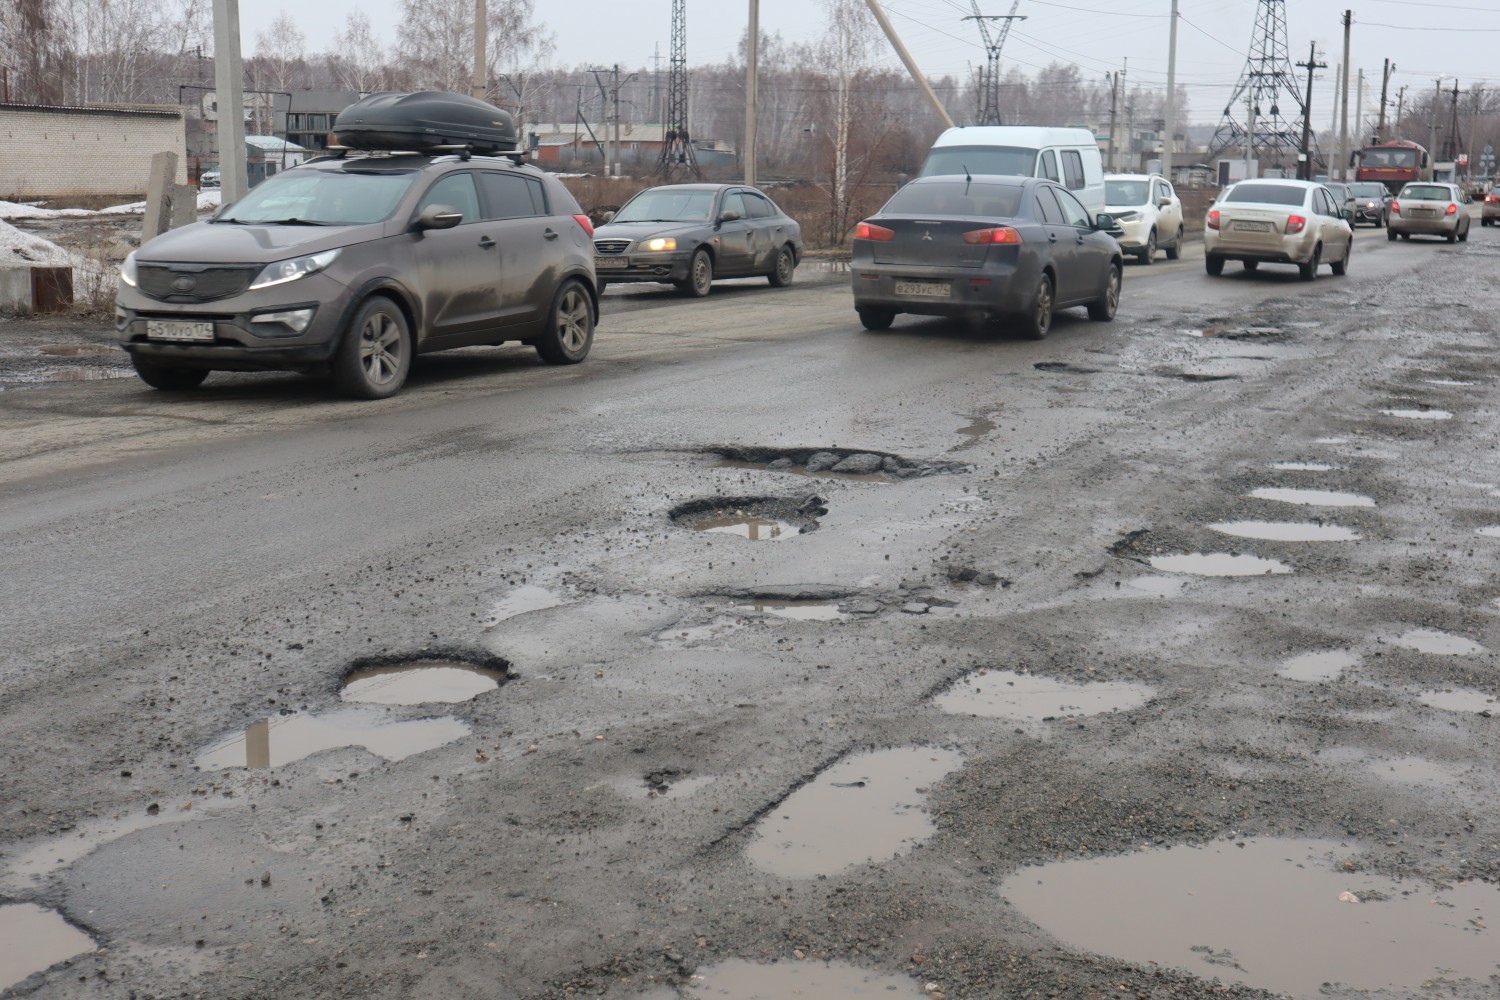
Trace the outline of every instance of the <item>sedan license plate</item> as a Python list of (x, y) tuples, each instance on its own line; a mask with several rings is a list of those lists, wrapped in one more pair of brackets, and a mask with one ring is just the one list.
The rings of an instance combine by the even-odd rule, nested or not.
[(951, 287), (949, 283), (937, 281), (895, 281), (894, 286), (894, 292), (899, 295), (907, 295), (933, 297), (951, 297)]
[(596, 257), (595, 260), (596, 269), (621, 269), (626, 268), (630, 265), (628, 258), (620, 257)]
[(156, 340), (210, 342), (214, 341), (214, 326), (212, 322), (196, 322), (147, 320), (147, 339)]
[(1432, 209), (1417, 208), (1407, 210), (1407, 214), (1413, 217), (1430, 218), (1436, 216), (1436, 211)]
[(1251, 221), (1238, 220), (1233, 222), (1232, 227), (1235, 231), (1257, 232), (1271, 232), (1271, 224), (1267, 222)]

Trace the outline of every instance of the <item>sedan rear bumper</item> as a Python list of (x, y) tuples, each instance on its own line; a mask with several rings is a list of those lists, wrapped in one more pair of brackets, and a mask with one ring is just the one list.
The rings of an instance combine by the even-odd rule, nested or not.
[(1416, 235), (1446, 235), (1457, 232), (1460, 226), (1460, 215), (1415, 219), (1404, 216), (1392, 215), (1388, 227), (1396, 233), (1406, 233)]
[[(1015, 267), (989, 267), (982, 271), (963, 269), (966, 273), (955, 274), (956, 269), (856, 263), (852, 270), (852, 289), (856, 309), (879, 309), (911, 314), (953, 317), (990, 318), (1021, 314), (1030, 309), (1034, 283), (1023, 279)], [(925, 294), (912, 289), (934, 292), (942, 291), (947, 294)]]

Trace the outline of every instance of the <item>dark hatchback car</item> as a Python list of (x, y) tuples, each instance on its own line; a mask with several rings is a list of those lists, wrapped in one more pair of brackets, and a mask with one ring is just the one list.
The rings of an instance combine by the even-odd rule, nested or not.
[(213, 371), (285, 370), (329, 374), (341, 393), (358, 398), (384, 398), (401, 390), (416, 354), (468, 346), (519, 342), (532, 346), (546, 363), (580, 363), (590, 350), (598, 314), (589, 220), (558, 179), (506, 157), (392, 154), (321, 158), (276, 175), (210, 219), (162, 234), (130, 254), (123, 265), (117, 298), (116, 327), (141, 379), (159, 389), (191, 389)]
[(1355, 214), (1352, 224), (1357, 225), (1361, 222), (1370, 222), (1377, 228), (1383, 227), (1388, 223), (1393, 195), (1384, 184), (1373, 182), (1357, 182), (1347, 186), (1353, 197), (1351, 205)]
[(1092, 219), (1080, 201), (1062, 186), (1044, 179), (988, 176), (939, 175), (918, 178), (900, 189), (877, 214), (858, 224), (853, 240), (852, 283), (856, 313), (867, 330), (885, 330), (900, 313), (986, 320), (1014, 320), (1025, 335), (1038, 340), (1048, 335), (1056, 309), (1085, 305), (1092, 320), (1111, 321), (1117, 309), (1123, 273), (1122, 250), (1107, 230), (1108, 218)]
[(790, 285), (804, 249), (800, 226), (761, 191), (751, 186), (719, 184), (677, 184), (645, 189), (629, 200), (594, 233), (595, 268), (601, 285), (619, 282), (661, 282), (673, 284), (681, 294), (698, 298), (709, 294), (714, 278), (765, 276), (773, 287)]

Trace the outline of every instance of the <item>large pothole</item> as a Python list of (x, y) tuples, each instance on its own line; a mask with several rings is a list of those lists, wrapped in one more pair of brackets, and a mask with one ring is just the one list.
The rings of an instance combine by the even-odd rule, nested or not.
[(669, 515), (674, 522), (696, 531), (731, 534), (752, 540), (786, 540), (817, 529), (820, 517), (828, 513), (822, 497), (813, 495), (801, 498), (771, 497), (718, 497), (689, 502), (672, 510)]
[(951, 462), (922, 462), (883, 452), (804, 448), (777, 448), (746, 446), (722, 446), (712, 450), (720, 459), (720, 467), (770, 471), (820, 478), (883, 482), (973, 471), (970, 465)]
[(1085, 684), (1069, 683), (1042, 676), (1002, 670), (981, 669), (964, 677), (934, 699), (937, 706), (946, 712), (1020, 721), (1051, 721), (1055, 719), (1129, 710), (1145, 705), (1154, 694), (1150, 687), (1129, 683), (1102, 681)]
[(195, 765), (204, 770), (232, 768), (264, 769), (282, 766), (327, 750), (357, 746), (394, 762), (455, 742), (471, 733), (464, 722), (450, 717), (399, 721), (389, 719), (371, 709), (350, 708), (319, 716), (294, 712), (256, 720), (243, 731), (219, 740), (196, 758)]
[(59, 962), (94, 950), (95, 944), (89, 936), (69, 923), (58, 913), (30, 903), (0, 905), (0, 992)]
[(496, 689), (508, 679), (509, 663), (499, 658), (484, 654), (475, 656), (422, 658), (406, 660), (379, 658), (355, 662), (342, 682), (339, 698), (346, 702), (389, 705), (417, 705), (431, 703), (460, 703)]

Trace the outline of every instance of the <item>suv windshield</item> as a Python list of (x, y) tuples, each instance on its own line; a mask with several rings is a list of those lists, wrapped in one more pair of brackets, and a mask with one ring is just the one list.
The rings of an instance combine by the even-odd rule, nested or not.
[(667, 190), (657, 189), (642, 192), (628, 202), (610, 221), (615, 222), (668, 221), (683, 222), (708, 222), (713, 205), (715, 192), (711, 190)]
[(1002, 146), (955, 146), (932, 148), (920, 172), (920, 176), (945, 175), (949, 174), (1033, 176), (1035, 172), (1037, 150)]
[(1307, 189), (1301, 186), (1242, 182), (1230, 188), (1222, 197), (1223, 202), (1272, 204), (1276, 205), (1299, 206), (1304, 204)]
[(1111, 206), (1136, 206), (1145, 204), (1147, 200), (1148, 182), (1142, 181), (1105, 181), (1105, 204)]
[(266, 180), (238, 202), (230, 206), (215, 222), (271, 224), (358, 225), (383, 221), (393, 213), (417, 176), (414, 171), (364, 171), (311, 169), (289, 171)]
[(960, 179), (933, 183), (911, 184), (899, 190), (881, 210), (883, 214), (932, 215), (947, 215), (1013, 218), (1017, 215), (1022, 188), (1018, 185), (977, 182), (967, 183)]

